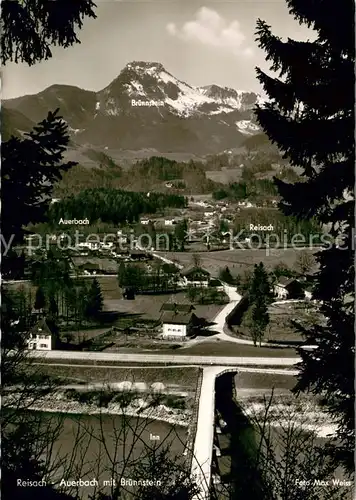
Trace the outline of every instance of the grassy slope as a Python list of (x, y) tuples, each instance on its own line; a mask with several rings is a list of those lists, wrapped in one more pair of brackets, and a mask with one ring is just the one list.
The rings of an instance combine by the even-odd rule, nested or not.
[(200, 369), (195, 367), (189, 368), (185, 367), (181, 368), (170, 368), (166, 367), (158, 368), (144, 368), (140, 367), (136, 368), (129, 368), (121, 367), (108, 369), (104, 367), (92, 366), (85, 367), (81, 366), (60, 366), (47, 364), (49, 365), (41, 365), (41, 372), (54, 376), (65, 378), (72, 382), (76, 381), (80, 381), (88, 383), (103, 382), (111, 383), (123, 381), (142, 382), (149, 384), (160, 382), (166, 385), (176, 385), (191, 390), (195, 390)]

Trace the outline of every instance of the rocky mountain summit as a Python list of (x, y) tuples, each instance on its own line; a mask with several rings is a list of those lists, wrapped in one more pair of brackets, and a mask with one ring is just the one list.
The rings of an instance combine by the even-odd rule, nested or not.
[(238, 147), (247, 137), (261, 132), (255, 121), (253, 110), (256, 104), (263, 102), (258, 94), (214, 85), (195, 87), (178, 79), (166, 70), (162, 64), (153, 62), (134, 61), (126, 65), (115, 79), (105, 88), (97, 92), (90, 91), (67, 85), (53, 85), (38, 94), (3, 101), (5, 127), (8, 133), (22, 133), (30, 123), (36, 123), (43, 119), (49, 110), (60, 108), (60, 114), (67, 123), (74, 143), (106, 149), (122, 149), (139, 150), (145, 148), (152, 148), (163, 153), (168, 152), (184, 152), (198, 154), (207, 154), (218, 153), (229, 148)]

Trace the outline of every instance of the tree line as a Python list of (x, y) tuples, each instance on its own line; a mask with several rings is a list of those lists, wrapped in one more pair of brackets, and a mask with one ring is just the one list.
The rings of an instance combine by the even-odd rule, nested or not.
[(147, 266), (139, 264), (129, 264), (121, 263), (118, 272), (118, 282), (120, 287), (124, 288), (128, 288), (132, 290), (136, 293), (162, 293), (175, 292), (178, 286), (178, 282), (180, 278), (179, 269), (173, 264), (160, 263), (151, 269), (147, 268)]
[(77, 195), (72, 195), (59, 201), (51, 205), (48, 212), (48, 218), (52, 225), (57, 225), (61, 218), (71, 220), (75, 218), (80, 219), (88, 219), (89, 223), (98, 221), (109, 222), (116, 224), (137, 222), (142, 214), (149, 213), (153, 214), (167, 207), (180, 208), (184, 208), (187, 204), (187, 199), (182, 196), (174, 194), (150, 193), (145, 193), (133, 192), (108, 188), (92, 188), (83, 191)]
[(239, 181), (230, 183), (226, 186), (220, 187), (213, 192), (213, 199), (218, 200), (227, 199), (233, 201), (243, 201), (247, 200), (251, 202), (264, 203), (268, 203), (272, 199), (279, 199), (279, 194), (275, 183), (274, 178), (290, 182), (296, 182), (300, 180), (300, 177), (293, 168), (284, 165), (280, 166), (280, 170), (276, 172), (271, 163), (265, 162), (261, 162), (253, 163), (249, 166), (245, 165), (241, 168), (241, 176)]
[(65, 173), (62, 180), (55, 187), (55, 194), (59, 197), (67, 195), (80, 193), (82, 190), (94, 187), (124, 189), (141, 192), (149, 189), (156, 190), (158, 184), (164, 189), (168, 189), (163, 185), (168, 182), (172, 183), (170, 189), (174, 192), (181, 190), (191, 193), (210, 193), (216, 188), (216, 184), (205, 176), (206, 167), (204, 163), (193, 160), (186, 162), (180, 162), (164, 157), (153, 156), (128, 165), (129, 169), (123, 168), (123, 162), (119, 165), (106, 154), (91, 150), (87, 150), (85, 154), (98, 165), (89, 169), (83, 165), (79, 165)]
[(7, 307), (22, 318), (23, 325), (27, 328), (33, 325), (33, 310), (51, 322), (52, 329), (55, 335), (59, 334), (60, 327), (64, 325), (75, 328), (80, 327), (85, 323), (98, 321), (103, 305), (103, 298), (100, 285), (97, 279), (83, 279), (71, 277), (69, 273), (70, 269), (66, 259), (53, 259), (49, 258), (34, 263), (31, 268), (31, 282), (35, 290), (23, 286), (18, 289), (5, 288), (3, 292)]

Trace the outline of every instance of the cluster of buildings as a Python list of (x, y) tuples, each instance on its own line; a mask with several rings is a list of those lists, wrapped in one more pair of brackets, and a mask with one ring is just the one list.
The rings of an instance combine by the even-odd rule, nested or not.
[(300, 299), (313, 300), (313, 286), (311, 283), (305, 282), (302, 283), (300, 280), (293, 278), (289, 278), (285, 276), (281, 276), (274, 285), (273, 290), (275, 297), (280, 300), (296, 299)]
[[(162, 304), (160, 311), (161, 335), (161, 339), (182, 341), (191, 335), (196, 324), (197, 317), (194, 312), (195, 308), (191, 303), (177, 303), (173, 301)], [(282, 275), (274, 285), (273, 290), (275, 297), (280, 300), (297, 299), (313, 300), (312, 285), (308, 284), (308, 280), (302, 283), (301, 281), (294, 278), (288, 278)], [(183, 287), (194, 287), (205, 288), (213, 285), (219, 291), (224, 290), (224, 286), (221, 281), (211, 277), (210, 272), (199, 266), (192, 265), (180, 271), (180, 285)], [(53, 336), (45, 318), (40, 318), (35, 325), (31, 328), (29, 337), (27, 341), (28, 349), (33, 350), (50, 350), (54, 348)]]

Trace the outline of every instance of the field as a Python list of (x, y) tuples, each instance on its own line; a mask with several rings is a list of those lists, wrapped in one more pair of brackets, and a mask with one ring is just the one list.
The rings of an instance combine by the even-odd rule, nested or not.
[(110, 300), (117, 300), (122, 298), (122, 292), (118, 284), (117, 276), (106, 276), (104, 277), (98, 277), (97, 279), (100, 285), (103, 296), (105, 301)]
[(64, 378), (69, 382), (84, 383), (98, 383), (96, 382), (110, 383), (126, 381), (137, 382), (143, 382), (149, 385), (156, 382), (162, 383), (166, 386), (172, 386), (191, 391), (195, 391), (200, 370), (199, 368), (189, 367), (176, 368), (160, 367), (149, 368), (137, 367), (118, 367), (90, 366), (86, 367), (83, 365), (79, 366), (71, 365), (60, 366), (59, 364), (53, 365), (49, 364), (42, 364), (40, 370), (41, 372), (52, 376)]
[[(123, 314), (132, 315), (136, 322), (139, 319), (158, 320), (161, 314), (160, 309), (165, 302), (178, 302), (187, 301), (185, 294), (181, 292), (174, 294), (146, 295), (137, 295), (134, 300), (125, 300), (120, 297), (114, 298), (106, 298), (108, 297), (107, 293), (103, 289), (104, 295), (104, 311), (115, 311)], [(211, 320), (216, 316), (223, 306), (215, 305), (196, 305), (194, 311), (197, 316)], [(107, 278), (106, 285), (109, 291), (109, 296), (113, 297), (113, 292), (109, 287), (109, 281)], [(114, 281), (118, 281), (113, 276)]]
[(288, 375), (281, 375), (270, 373), (252, 373), (242, 372), (235, 376), (235, 383), (237, 391), (238, 399), (247, 393), (253, 394), (256, 391), (260, 391), (264, 390), (267, 394), (274, 388), (279, 391), (283, 390), (286, 392), (290, 390), (295, 386), (297, 381), (296, 377)]
[[(163, 303), (168, 302), (178, 302), (187, 301), (184, 293), (152, 295), (137, 295), (134, 300), (123, 300), (122, 291), (118, 285), (117, 276), (107, 276), (103, 277), (96, 277), (101, 287), (104, 300), (104, 306), (103, 310), (107, 312), (117, 312), (123, 315), (131, 316), (133, 322), (139, 318), (145, 320), (157, 320), (160, 316), (160, 309)], [(216, 316), (223, 306), (217, 305), (196, 305), (195, 313), (199, 316), (211, 320)], [(34, 299), (35, 297), (36, 287), (29, 282), (20, 282), (16, 283), (6, 284), (12, 290), (18, 290), (23, 287), (26, 290), (31, 290)], [(95, 276), (86, 278), (91, 281)]]
[(238, 182), (241, 178), (242, 172), (242, 168), (230, 168), (222, 167), (222, 170), (211, 170), (206, 172), (206, 177), (214, 182), (223, 184), (227, 185), (234, 182)]
[[(268, 309), (270, 321), (265, 334), (263, 341), (276, 342), (281, 342), (300, 343), (305, 340), (301, 334), (295, 329), (291, 323), (292, 319), (306, 326), (321, 322), (322, 318), (320, 314), (314, 305), (308, 301), (304, 301), (292, 302), (288, 301), (283, 303), (274, 303), (270, 305)], [(243, 324), (235, 327), (234, 330), (238, 335), (244, 338), (250, 338), (248, 330), (244, 327)]]
[[(236, 275), (241, 273), (247, 269), (251, 269), (254, 265), (262, 261), (266, 268), (270, 269), (282, 262), (289, 267), (294, 267), (298, 251), (292, 248), (282, 249), (258, 249), (248, 248), (246, 249), (236, 249), (211, 252), (203, 252), (199, 253), (202, 267), (206, 268), (213, 276), (217, 276), (221, 268), (228, 266), (232, 274)], [(169, 259), (177, 259), (183, 266), (192, 264), (192, 254), (187, 252), (163, 252), (160, 254)], [(310, 254), (316, 251), (309, 250)]]
[[(106, 298), (121, 298), (122, 296), (117, 280), (116, 276), (98, 276), (97, 279), (101, 287), (102, 291)], [(29, 281), (18, 281), (16, 282), (4, 283), (4, 286), (11, 290), (19, 290), (23, 289), (27, 291), (29, 290), (35, 295), (37, 287)], [(95, 276), (89, 276), (85, 279), (94, 279)]]
[(291, 324), (292, 319), (302, 323), (305, 325), (311, 325), (316, 322), (320, 322), (321, 318), (320, 315), (313, 305), (306, 301), (302, 302), (297, 302), (278, 304), (272, 304), (269, 308), (270, 321), (269, 330), (266, 339), (271, 340), (298, 341), (302, 341), (303, 337), (295, 329)]
[(101, 271), (104, 271), (111, 274), (117, 274), (118, 266), (117, 262), (113, 259), (102, 257), (86, 257), (72, 257), (72, 261), (75, 267), (77, 268), (85, 264), (89, 263), (99, 267)]
[[(178, 302), (187, 301), (184, 293), (152, 295), (137, 295), (134, 300), (123, 300), (122, 291), (118, 285), (117, 276), (108, 276), (102, 277), (100, 276), (96, 278), (101, 286), (104, 302), (103, 310), (107, 312), (117, 312), (131, 318), (132, 322), (136, 322), (139, 318), (143, 320), (157, 320), (160, 316), (160, 309), (163, 303), (168, 302)], [(217, 305), (196, 305), (195, 313), (199, 316), (211, 320), (216, 316), (223, 306)], [(26, 290), (32, 289), (33, 299), (35, 298), (36, 287), (27, 282), (7, 284), (11, 290), (18, 290), (22, 287)], [(89, 280), (94, 279), (95, 275), (87, 278)]]
[(259, 348), (252, 345), (243, 345), (236, 343), (217, 340), (209, 340), (200, 342), (190, 347), (185, 347), (174, 351), (174, 355), (183, 354), (181, 355), (212, 356), (246, 356), (257, 357), (261, 356), (266, 357), (288, 357), (295, 356), (296, 354), (295, 350), (290, 348), (266, 347)]

